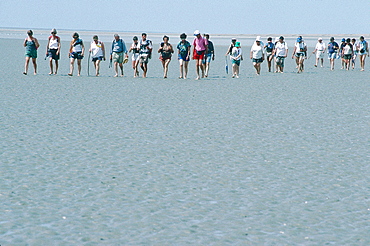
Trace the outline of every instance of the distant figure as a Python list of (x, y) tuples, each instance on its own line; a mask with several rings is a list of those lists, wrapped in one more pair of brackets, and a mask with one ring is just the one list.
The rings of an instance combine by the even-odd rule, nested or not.
[(358, 51), (358, 46), (356, 42), (356, 40), (354, 37), (351, 41), (353, 48), (353, 55), (351, 61), (352, 65), (352, 69), (355, 69), (356, 57), (357, 59)]
[(167, 78), (168, 71), (168, 67), (171, 60), (172, 54), (174, 51), (172, 45), (167, 41), (169, 41), (169, 37), (165, 35), (163, 38), (163, 42), (160, 45), (159, 50), (158, 48), (158, 53), (160, 53), (160, 57), (158, 58), (161, 60), (164, 71), (164, 78)]
[(214, 60), (215, 56), (215, 52), (213, 42), (209, 40), (209, 34), (205, 34), (204, 37), (207, 39), (208, 45), (207, 53), (206, 53), (202, 62), (204, 71), (205, 71), (205, 77), (208, 77), (210, 65), (211, 60)]
[(82, 75), (81, 74), (81, 60), (82, 60), (84, 56), (84, 52), (85, 48), (83, 42), (83, 40), (79, 38), (79, 34), (76, 32), (72, 35), (73, 39), (70, 44), (69, 54), (70, 60), (70, 73), (67, 75), (72, 76), (73, 76), (74, 64), (74, 62), (77, 58), (78, 72), (78, 76)]
[(114, 67), (115, 73), (114, 77), (118, 77), (118, 66), (120, 67), (121, 73), (121, 77), (125, 76), (124, 75), (124, 70), (123, 66), (124, 56), (126, 57), (124, 58), (128, 58), (128, 52), (125, 43), (120, 37), (118, 34), (114, 34), (114, 39), (112, 42), (111, 50), (110, 55), (110, 61), (111, 61), (115, 64), (113, 65)]
[(339, 48), (339, 52), (338, 54), (341, 59), (341, 69), (344, 69), (345, 68), (345, 64), (346, 64), (345, 60), (343, 56), (343, 49), (345, 45), (346, 47), (346, 39), (344, 38), (342, 38), (341, 43), (339, 47), (341, 48)]
[(361, 71), (364, 71), (366, 55), (370, 56), (369, 51), (368, 42), (366, 41), (365, 40), (363, 36), (361, 36), (358, 44), (358, 48), (360, 57), (359, 56), (360, 61)]
[(93, 36), (93, 40), (91, 43), (90, 47), (89, 52), (91, 52), (92, 62), (94, 63), (94, 67), (96, 72), (95, 76), (99, 76), (100, 67), (100, 63), (103, 59), (104, 61), (106, 60), (105, 55), (105, 47), (103, 42), (98, 40), (98, 36), (96, 35)]
[(298, 70), (297, 73), (302, 73), (304, 70), (304, 62), (307, 50), (307, 45), (304, 43), (302, 38), (300, 37), (298, 37), (293, 51), (292, 58), (293, 60), (295, 56), (295, 58)]
[(349, 70), (350, 64), (351, 58), (352, 60), (353, 52), (353, 45), (351, 43), (351, 39), (347, 37), (345, 45), (342, 50), (342, 56), (345, 62), (345, 69), (348, 70)]
[(275, 57), (276, 66), (276, 70), (275, 73), (283, 73), (284, 69), (284, 61), (288, 54), (288, 46), (284, 40), (284, 37), (282, 36), (281, 35), (277, 43), (276, 41), (275, 48), (273, 54)]
[(257, 37), (257, 38), (251, 48), (250, 55), (250, 59), (252, 59), (253, 65), (256, 70), (256, 75), (260, 75), (261, 65), (261, 64), (264, 60), (264, 48), (261, 43), (260, 37)]
[(187, 79), (188, 68), (188, 64), (190, 60), (191, 48), (191, 44), (186, 40), (187, 36), (184, 32), (180, 36), (181, 41), (179, 42), (177, 46), (178, 52), (178, 58), (180, 65), (180, 75), (179, 79)]
[(194, 33), (195, 38), (194, 39), (192, 46), (193, 46), (193, 60), (197, 61), (196, 62), (196, 71), (197, 75), (196, 80), (199, 80), (200, 78), (200, 69), (202, 72), (202, 78), (204, 78), (204, 69), (202, 65), (202, 60), (203, 60), (206, 53), (207, 53), (208, 41), (207, 39), (202, 37), (198, 29)]
[(321, 60), (321, 67), (323, 67), (324, 57), (325, 52), (326, 48), (325, 43), (323, 43), (323, 39), (321, 38), (319, 38), (314, 50), (312, 53), (313, 54), (317, 53), (316, 54), (316, 62), (314, 66), (317, 67), (320, 60)]
[(234, 48), (237, 41), (237, 39), (236, 38), (232, 38), (231, 41), (231, 43), (225, 55), (225, 56), (230, 55), (231, 55), (232, 51), (233, 47)]
[(152, 48), (152, 43), (151, 41), (147, 39), (147, 35), (146, 33), (142, 33), (142, 41), (141, 39), (140, 44), (139, 59), (141, 68), (143, 71), (143, 78), (146, 78), (147, 76), (148, 67), (147, 67), (149, 60), (150, 58), (151, 60)]
[(137, 66), (138, 68), (139, 59), (140, 45), (138, 41), (138, 37), (136, 36), (133, 37), (133, 42), (130, 48), (129, 52), (133, 51), (132, 60), (132, 67), (134, 71), (134, 78), (139, 76), (139, 72)]
[(266, 55), (267, 62), (268, 66), (268, 71), (271, 72), (271, 68), (273, 59), (273, 50), (275, 49), (275, 45), (272, 41), (272, 37), (269, 37), (267, 40), (267, 42), (265, 46), (264, 47)]
[(328, 44), (328, 50), (327, 48), (328, 56), (329, 60), (330, 58), (330, 63), (331, 71), (335, 70), (334, 69), (334, 64), (335, 60), (337, 57), (337, 51), (339, 48), (339, 46), (335, 41), (334, 37), (332, 37), (331, 36), (330, 41)]
[(34, 75), (38, 74), (37, 73), (37, 65), (36, 61), (37, 57), (37, 50), (39, 47), (40, 46), (37, 39), (33, 37), (33, 32), (34, 31), (31, 30), (27, 31), (27, 37), (24, 41), (23, 45), (26, 49), (25, 54), (25, 70), (22, 74), (27, 75), (28, 71), (28, 68), (30, 59), (32, 59), (32, 61), (34, 69)]
[[(49, 75), (55, 74), (56, 76), (58, 69), (58, 61), (60, 58), (60, 52), (61, 44), (60, 37), (56, 36), (57, 32), (56, 29), (52, 29), (51, 34), (51, 36), (49, 36), (48, 41), (47, 47), (46, 54), (49, 58), (50, 67), (50, 71)], [(53, 59), (55, 62), (55, 72), (53, 72)]]
[(242, 55), (242, 51), (241, 47), (240, 42), (236, 42), (235, 45), (232, 50), (230, 57), (232, 62), (232, 66), (233, 72), (232, 78), (239, 78), (239, 69)]

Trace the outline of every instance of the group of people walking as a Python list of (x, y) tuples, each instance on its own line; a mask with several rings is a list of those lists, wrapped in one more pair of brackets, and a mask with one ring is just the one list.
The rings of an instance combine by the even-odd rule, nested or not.
[[(127, 63), (129, 59), (128, 53), (132, 53), (132, 66), (135, 78), (139, 76), (139, 63), (144, 79), (147, 75), (149, 61), (152, 57), (153, 47), (152, 41), (147, 38), (147, 33), (142, 33), (140, 42), (137, 36), (133, 36), (133, 41), (129, 49), (119, 35), (115, 34), (111, 45), (109, 59), (110, 63), (109, 67), (113, 66), (115, 73), (114, 77), (124, 76), (123, 64)], [(215, 49), (208, 33), (203, 35), (196, 29), (192, 44), (188, 41), (185, 33), (180, 34), (180, 40), (176, 47), (180, 69), (180, 79), (186, 79), (188, 75), (188, 64), (191, 58), (195, 61), (197, 79), (208, 77), (211, 60), (215, 60)], [(364, 71), (365, 60), (369, 53), (368, 43), (362, 35), (357, 43), (355, 38), (342, 39), (342, 44), (335, 43), (333, 36), (327, 46), (320, 37), (312, 53), (316, 56), (315, 68), (320, 64), (323, 68), (324, 55), (327, 50), (331, 70), (334, 70), (335, 59), (342, 59), (342, 69), (349, 70), (350, 66), (354, 69), (357, 55), (359, 56), (361, 71)], [(261, 74), (261, 64), (266, 59), (269, 73), (273, 71), (273, 64), (275, 64), (275, 73), (284, 73), (285, 59), (288, 55), (288, 46), (283, 36), (276, 38), (274, 42), (270, 36), (265, 45), (258, 35), (250, 50), (250, 56), (257, 75)], [(84, 42), (75, 31), (69, 46), (70, 70), (68, 75), (73, 77), (75, 61), (77, 60), (77, 75), (81, 76), (81, 62), (85, 55), (85, 49)], [(60, 37), (58, 37), (56, 29), (52, 29), (46, 48), (46, 56), (49, 60), (50, 68), (50, 75), (58, 73), (61, 45)], [(106, 51), (104, 43), (99, 40), (98, 36), (94, 34), (89, 50), (89, 59), (94, 64), (95, 76), (100, 76), (100, 62), (106, 59)], [(24, 44), (26, 52), (25, 70), (23, 74), (27, 75), (29, 63), (32, 58), (35, 75), (37, 72), (37, 50), (40, 46), (38, 40), (33, 36), (33, 32), (29, 29)], [(241, 45), (234, 37), (225, 55), (230, 57), (232, 64), (232, 78), (239, 78), (239, 69), (243, 56)], [(175, 49), (169, 42), (169, 37), (165, 35), (157, 51), (163, 67), (163, 77), (167, 78), (169, 64)], [(294, 45), (292, 56), (296, 63), (297, 73), (302, 73), (304, 69), (304, 62), (307, 57), (307, 45), (300, 35)]]

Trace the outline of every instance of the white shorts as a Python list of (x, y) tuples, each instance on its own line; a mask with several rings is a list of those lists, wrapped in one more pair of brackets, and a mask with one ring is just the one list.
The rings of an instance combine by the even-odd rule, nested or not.
[(139, 53), (133, 53), (132, 57), (132, 61), (137, 61), (139, 58)]
[(319, 59), (321, 58), (322, 60), (324, 57), (324, 52), (322, 51), (317, 51), (316, 54), (316, 58)]

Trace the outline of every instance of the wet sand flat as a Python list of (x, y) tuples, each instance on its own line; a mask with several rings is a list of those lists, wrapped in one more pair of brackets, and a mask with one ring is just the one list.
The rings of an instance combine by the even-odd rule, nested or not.
[(285, 74), (268, 73), (264, 62), (261, 76), (256, 76), (248, 56), (250, 47), (245, 45), (240, 79), (233, 79), (225, 73), (225, 46), (216, 46), (216, 60), (212, 62), (209, 78), (196, 81), (193, 60), (189, 66), (189, 80), (178, 80), (178, 63), (176, 57), (172, 58), (168, 79), (163, 79), (161, 65), (156, 53), (149, 64), (148, 78), (134, 78), (130, 63), (125, 64), (125, 78), (114, 78), (107, 61), (102, 63), (101, 77), (87, 77), (87, 62), (84, 58), (82, 77), (68, 77), (67, 41), (63, 43), (59, 75), (49, 76), (48, 62), (43, 59), (45, 41), (41, 41), (38, 63), (39, 75), (22, 76), (24, 61), (22, 40), (0, 39), (2, 77), (0, 84), (1, 95), (0, 134), (1, 139), (0, 168), (0, 245), (321, 245), (326, 244), (349, 245), (368, 245), (370, 241), (369, 158), (370, 88), (369, 71), (342, 71), (338, 59), (335, 71), (331, 72), (326, 58), (324, 68), (313, 68), (314, 56), (307, 60), (304, 74), (297, 74), (293, 60), (287, 58)]

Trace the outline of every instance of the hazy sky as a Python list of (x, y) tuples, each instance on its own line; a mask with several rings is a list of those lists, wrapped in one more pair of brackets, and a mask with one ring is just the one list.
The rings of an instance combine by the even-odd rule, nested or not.
[(5, 0), (0, 3), (0, 27), (16, 27), (29, 29), (36, 28), (50, 28), (80, 30), (93, 30), (178, 33), (185, 32), (189, 33), (197, 29), (203, 32), (218, 34), (293, 34), (297, 33), (304, 34), (328, 34), (332, 33), (357, 34), (370, 34), (370, 0), (263, 0), (259, 1), (253, 0), (228, 1), (224, 0), (189, 0), (185, 1), (155, 0), (130, 1), (120, 0), (101, 1), (85, 0), (43, 1), (39, 0)]

